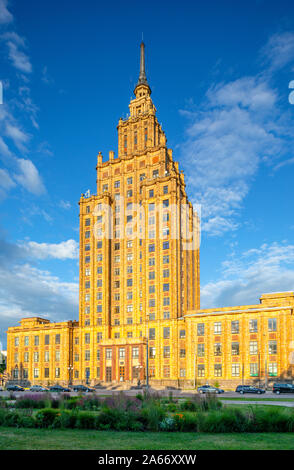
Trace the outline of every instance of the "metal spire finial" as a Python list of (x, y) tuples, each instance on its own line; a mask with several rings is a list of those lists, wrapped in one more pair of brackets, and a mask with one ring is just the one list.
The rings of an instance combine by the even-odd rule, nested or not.
[(145, 45), (143, 41), (143, 39), (140, 46), (140, 70), (139, 79), (137, 85), (143, 84), (148, 85), (147, 79), (145, 71)]

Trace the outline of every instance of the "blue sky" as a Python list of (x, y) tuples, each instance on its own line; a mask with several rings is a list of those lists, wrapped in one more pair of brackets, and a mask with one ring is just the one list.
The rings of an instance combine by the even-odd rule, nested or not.
[(98, 150), (107, 156), (109, 150), (117, 150), (116, 126), (120, 117), (125, 117), (139, 71), (139, 46), (143, 31), (146, 47), (146, 67), (153, 100), (175, 158), (184, 170), (190, 199), (202, 207), (201, 276), (201, 308), (257, 303), (261, 293), (294, 289), (294, 219), (293, 215), (294, 137), (294, 106), (289, 103), (289, 84), (294, 78), (294, 4), (290, 1), (192, 1), (106, 2), (57, 0), (35, 1), (0, 0), (0, 79), (3, 85), (3, 102), (0, 106), (0, 339), (5, 347), (5, 329), (16, 324), (22, 316), (41, 315), (56, 321), (78, 318), (78, 198), (88, 189), (95, 193), (95, 166)]

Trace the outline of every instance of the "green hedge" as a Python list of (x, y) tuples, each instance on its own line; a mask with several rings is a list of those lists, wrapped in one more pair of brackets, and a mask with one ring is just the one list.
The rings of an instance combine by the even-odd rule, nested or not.
[(148, 405), (143, 405), (141, 409), (135, 410), (103, 407), (97, 412), (87, 411), (46, 408), (35, 411), (30, 410), (0, 409), (0, 426), (20, 427), (33, 428), (69, 428), (126, 431), (166, 431), (221, 433), (264, 432), (294, 432), (294, 409), (266, 409), (253, 407), (242, 410), (238, 408), (224, 408), (219, 410), (199, 411), (195, 412), (169, 413), (164, 408), (153, 402)]

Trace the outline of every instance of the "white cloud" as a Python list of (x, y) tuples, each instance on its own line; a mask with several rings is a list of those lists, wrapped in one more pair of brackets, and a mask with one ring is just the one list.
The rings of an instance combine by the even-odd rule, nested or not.
[(20, 49), (26, 47), (24, 39), (14, 32), (7, 32), (2, 35), (2, 37), (5, 41), (8, 49), (8, 55), (9, 59), (14, 67), (24, 73), (29, 74), (32, 72), (32, 66), (29, 57)]
[(261, 53), (265, 60), (265, 63), (268, 65), (270, 73), (279, 69), (280, 69), (289, 63), (294, 60), (294, 32), (290, 31), (286, 32), (278, 33), (270, 37), (266, 45), (262, 48)]
[(257, 171), (261, 161), (275, 158), (280, 155), (284, 147), (283, 141), (279, 134), (281, 127), (278, 123), (279, 114), (276, 106), (277, 98), (276, 93), (264, 80), (254, 77), (245, 77), (226, 84), (219, 84), (211, 87), (206, 94), (207, 101), (197, 112), (180, 111), (189, 121), (186, 141), (180, 146), (180, 157), (186, 169), (187, 183), (193, 196), (191, 201), (202, 204), (202, 229), (212, 235), (219, 235), (238, 226), (235, 217), (249, 191), (252, 180)]
[(71, 205), (69, 201), (67, 201), (61, 200), (59, 204), (60, 207), (66, 210), (70, 209), (71, 207)]
[(201, 287), (201, 308), (223, 307), (236, 305), (257, 304), (260, 296), (264, 293), (294, 290), (294, 245), (290, 245), (285, 243), (274, 243), (270, 244), (264, 244), (256, 249), (252, 249), (240, 254), (235, 253), (232, 257), (223, 263), (221, 272), (218, 280), (209, 282)]
[(5, 24), (9, 23), (13, 21), (13, 15), (8, 11), (7, 7), (8, 1), (6, 0), (0, 0), (0, 24)]
[(54, 258), (65, 260), (76, 258), (77, 243), (72, 240), (57, 244), (40, 244), (32, 242), (24, 242), (17, 245), (0, 240), (0, 341), (6, 342), (5, 330), (10, 326), (17, 325), (17, 321), (26, 316), (43, 316), (53, 321), (63, 321), (78, 318), (78, 282), (66, 282), (46, 270), (42, 270), (32, 265), (28, 260), (32, 262), (37, 259)]
[(25, 159), (17, 159), (17, 162), (19, 173), (14, 174), (14, 179), (26, 189), (30, 192), (36, 195), (40, 195), (46, 192), (46, 190), (41, 177), (37, 169), (33, 163), (29, 160)]
[(17, 246), (24, 250), (24, 254), (30, 257), (37, 259), (42, 259), (51, 258), (64, 260), (67, 259), (77, 259), (79, 255), (79, 245), (75, 240), (71, 239), (57, 244), (42, 243), (38, 243), (33, 241), (22, 243)]

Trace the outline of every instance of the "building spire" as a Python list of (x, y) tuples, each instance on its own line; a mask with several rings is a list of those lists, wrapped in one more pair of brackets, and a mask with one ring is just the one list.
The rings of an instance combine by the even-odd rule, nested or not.
[(148, 84), (146, 75), (145, 70), (145, 45), (143, 41), (142, 40), (140, 47), (140, 70), (139, 79), (137, 84), (136, 87), (143, 84), (149, 86)]

